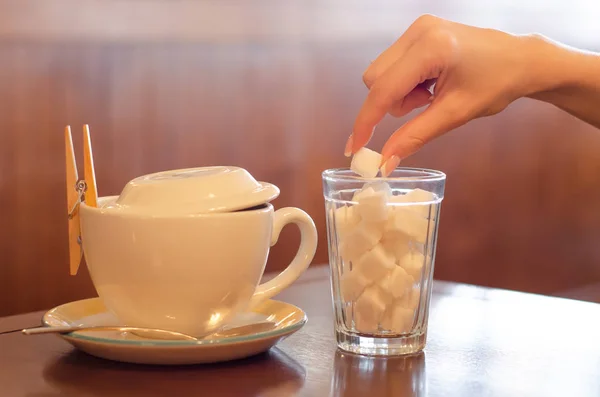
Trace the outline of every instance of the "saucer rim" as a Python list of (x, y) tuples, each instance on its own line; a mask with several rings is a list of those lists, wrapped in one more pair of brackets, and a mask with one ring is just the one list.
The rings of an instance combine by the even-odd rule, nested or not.
[[(155, 339), (139, 340), (127, 340), (81, 334), (80, 331), (75, 331), (64, 334), (59, 334), (59, 336), (67, 339), (81, 340), (87, 342), (106, 344), (115, 344), (133, 347), (163, 347), (167, 348), (205, 346), (203, 347), (230, 345), (255, 341), (282, 337), (294, 333), (303, 327), (307, 323), (308, 319), (306, 313), (300, 308), (290, 303), (273, 299), (269, 299), (264, 302), (273, 302), (293, 307), (297, 311), (302, 314), (302, 318), (297, 322), (275, 330), (258, 332), (247, 335), (214, 339), (193, 341), (187, 340), (159, 340)], [(88, 301), (101, 301), (101, 298), (95, 297), (68, 302), (53, 308), (45, 312), (42, 317), (42, 325), (48, 327), (54, 327), (48, 323), (47, 318), (51, 312), (58, 310), (62, 307), (76, 303)]]

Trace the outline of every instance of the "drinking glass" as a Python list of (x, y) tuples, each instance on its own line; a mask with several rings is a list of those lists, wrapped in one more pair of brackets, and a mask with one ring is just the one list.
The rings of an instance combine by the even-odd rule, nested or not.
[(428, 319), (440, 208), (444, 195), (446, 175), (440, 171), (415, 168), (397, 168), (387, 177), (367, 179), (348, 169), (332, 169), (324, 171), (322, 176), (325, 201), (332, 294), (337, 345), (342, 350), (358, 354), (392, 356), (418, 353), (426, 346)]

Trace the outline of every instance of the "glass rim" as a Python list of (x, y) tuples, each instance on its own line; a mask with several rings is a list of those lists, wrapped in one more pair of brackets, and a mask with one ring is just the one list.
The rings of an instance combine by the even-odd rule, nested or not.
[[(411, 182), (430, 182), (443, 181), (447, 178), (444, 172), (432, 169), (413, 167), (399, 167), (393, 170), (391, 174), (404, 171), (409, 172), (420, 173), (420, 175), (408, 176), (394, 176), (369, 178), (365, 178), (356, 174), (348, 167), (336, 168), (328, 169), (322, 172), (322, 178), (326, 180), (335, 181), (377, 181), (390, 182), (394, 181)], [(354, 173), (351, 175), (343, 175), (342, 172), (349, 172), (347, 171)]]

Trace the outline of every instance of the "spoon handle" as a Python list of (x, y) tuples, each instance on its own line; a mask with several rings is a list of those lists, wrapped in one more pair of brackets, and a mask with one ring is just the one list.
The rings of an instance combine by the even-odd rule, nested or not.
[(180, 339), (193, 341), (197, 341), (198, 339), (192, 336), (176, 332), (156, 329), (150, 329), (122, 326), (56, 326), (48, 327), (42, 326), (34, 328), (24, 329), (23, 328), (22, 333), (28, 335), (34, 335), (56, 333), (62, 334), (77, 331), (108, 331), (131, 332), (148, 335), (155, 338), (161, 336), (161, 339)]
[(148, 335), (151, 339), (163, 336), (164, 339), (179, 339), (195, 341), (203, 339), (218, 337), (222, 338), (238, 336), (247, 333), (265, 332), (274, 329), (276, 324), (270, 321), (261, 321), (261, 322), (238, 326), (230, 327), (226, 327), (222, 330), (211, 335), (207, 335), (201, 338), (198, 338), (177, 332), (157, 329), (150, 329), (122, 326), (53, 326), (51, 327), (45, 326), (23, 329), (22, 333), (27, 335), (51, 334), (56, 333), (63, 334), (78, 331), (108, 331), (131, 332)]
[(73, 332), (79, 330), (86, 329), (82, 327), (72, 326), (56, 326), (51, 327), (41, 326), (40, 327), (30, 328), (22, 330), (22, 333), (28, 335), (44, 334), (57, 333), (66, 333)]

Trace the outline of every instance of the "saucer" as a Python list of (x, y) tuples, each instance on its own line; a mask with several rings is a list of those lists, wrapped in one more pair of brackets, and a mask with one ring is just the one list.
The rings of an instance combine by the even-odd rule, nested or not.
[[(142, 364), (173, 365), (213, 363), (245, 358), (268, 350), (279, 342), (300, 329), (307, 321), (305, 313), (296, 306), (276, 300), (269, 300), (252, 309), (251, 312), (241, 313), (228, 325), (237, 326), (267, 320), (275, 323), (274, 329), (229, 337), (210, 337), (197, 341), (146, 339), (130, 333), (114, 331), (77, 331), (59, 336), (77, 348), (93, 356), (116, 361)], [(61, 305), (45, 313), (42, 319), (43, 326), (60, 326), (120, 325), (114, 315), (107, 310), (100, 298), (91, 298)]]

